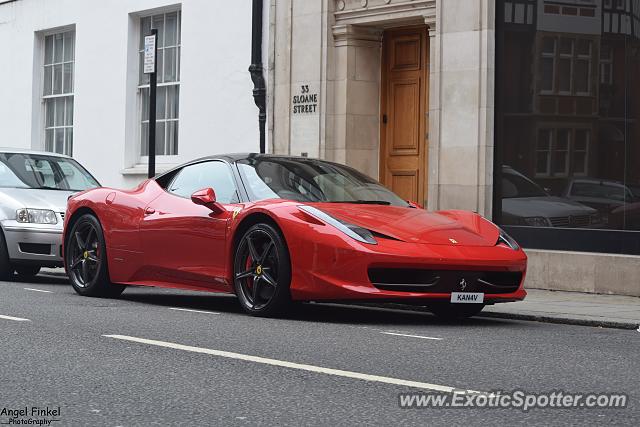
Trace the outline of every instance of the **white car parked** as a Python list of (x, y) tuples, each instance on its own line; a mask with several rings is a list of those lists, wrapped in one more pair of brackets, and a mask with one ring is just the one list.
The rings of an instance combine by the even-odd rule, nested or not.
[(63, 222), (68, 197), (76, 192), (100, 186), (98, 181), (74, 159), (60, 154), (0, 148), (0, 280), (11, 280), (14, 272), (27, 277), (36, 275), (42, 267), (59, 267), (63, 265), (61, 253)]

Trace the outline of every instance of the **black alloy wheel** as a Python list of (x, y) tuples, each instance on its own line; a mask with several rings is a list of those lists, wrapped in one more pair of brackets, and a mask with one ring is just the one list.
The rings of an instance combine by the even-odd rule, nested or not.
[(13, 269), (10, 263), (6, 241), (2, 229), (0, 229), (0, 281), (8, 281), (12, 280), (13, 276)]
[(96, 217), (87, 213), (77, 220), (67, 237), (66, 248), (66, 255), (67, 271), (72, 285), (78, 294), (85, 296), (111, 297), (119, 295), (124, 290), (125, 286), (110, 283), (108, 272), (104, 235), (100, 224)]
[(235, 254), (234, 265), (234, 287), (243, 309), (248, 313), (253, 315), (268, 316), (282, 314), (291, 302), (289, 288), (291, 277), (290, 259), (287, 247), (279, 231), (269, 224), (260, 223), (249, 228), (240, 241)]

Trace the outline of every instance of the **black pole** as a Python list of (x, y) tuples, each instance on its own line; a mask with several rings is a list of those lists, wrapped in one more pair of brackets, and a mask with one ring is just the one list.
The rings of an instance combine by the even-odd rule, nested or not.
[(265, 153), (266, 149), (265, 127), (266, 123), (266, 86), (263, 73), (262, 54), (263, 30), (263, 0), (253, 0), (252, 9), (252, 39), (251, 62), (249, 70), (254, 86), (253, 93), (254, 101), (259, 110), (258, 121), (259, 119), (260, 144), (259, 142), (260, 153)]
[(149, 133), (148, 150), (148, 178), (151, 178), (155, 176), (156, 147), (155, 140), (156, 142), (156, 100), (157, 78), (157, 29), (151, 29), (151, 35), (155, 37), (154, 62), (154, 72), (150, 74), (149, 112), (149, 128), (148, 135)]

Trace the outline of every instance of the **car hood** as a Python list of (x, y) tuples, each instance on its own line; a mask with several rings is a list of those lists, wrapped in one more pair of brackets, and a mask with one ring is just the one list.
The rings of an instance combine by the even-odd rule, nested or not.
[(566, 198), (551, 196), (543, 197), (507, 198), (502, 200), (502, 212), (517, 217), (543, 217), (547, 218), (577, 215), (590, 215), (598, 212), (594, 209)]
[(484, 246), (495, 246), (499, 236), (498, 228), (494, 225), (473, 212), (461, 211), (446, 211), (430, 212), (425, 210), (391, 206), (350, 204), (344, 203), (318, 203), (312, 205), (338, 219), (343, 220), (375, 232), (401, 241), (417, 243), (449, 245)]
[(60, 190), (34, 189), (10, 188), (0, 188), (0, 193), (2, 196), (3, 205), (13, 205), (12, 208), (18, 209), (22, 208), (45, 209), (50, 209), (59, 212), (66, 212), (67, 198), (75, 192)]

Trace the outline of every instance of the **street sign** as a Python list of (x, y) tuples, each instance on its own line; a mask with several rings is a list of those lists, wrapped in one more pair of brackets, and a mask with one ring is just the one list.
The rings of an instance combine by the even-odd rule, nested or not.
[(156, 50), (156, 35), (144, 36), (144, 65), (143, 70), (144, 74), (150, 74), (155, 72), (156, 60), (155, 50)]

